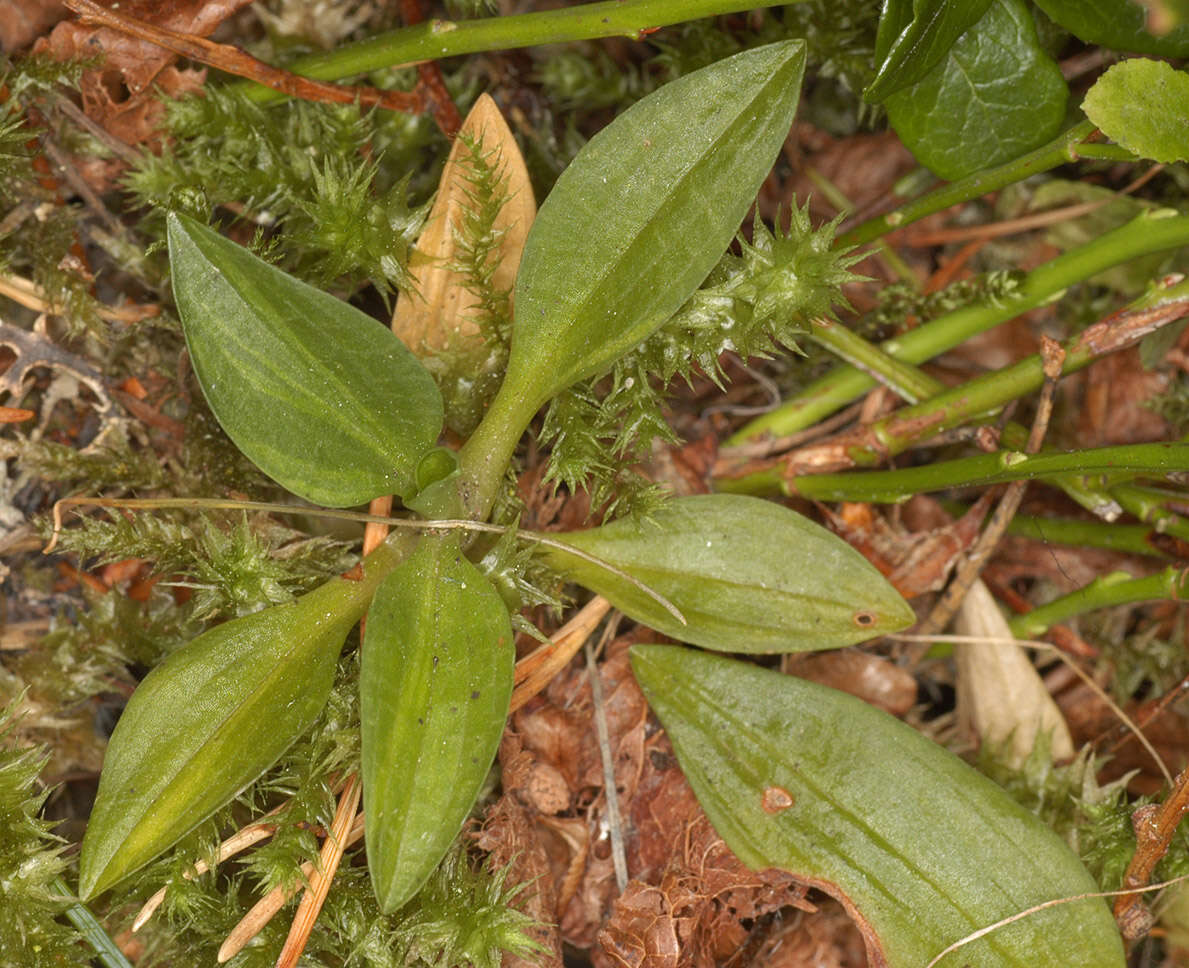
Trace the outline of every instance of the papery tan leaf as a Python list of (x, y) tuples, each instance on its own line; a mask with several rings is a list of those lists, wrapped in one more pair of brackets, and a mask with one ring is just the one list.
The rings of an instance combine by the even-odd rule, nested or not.
[(984, 742), (1001, 743), (1010, 739), (1010, 757), (1015, 766), (1021, 764), (1032, 750), (1038, 734), (1048, 732), (1053, 759), (1071, 758), (1074, 751), (1068, 727), (1062, 715), (1023, 648), (1004, 641), (1013, 637), (1007, 622), (986, 585), (979, 579), (972, 586), (954, 620), (953, 629), (956, 634), (997, 640), (985, 643), (956, 644), (954, 652), (958, 675), (958, 711), (960, 719)]
[(465, 277), (449, 267), (457, 261), (457, 227), (464, 208), (473, 204), (469, 197), (472, 175), (464, 139), (467, 135), (480, 145), (484, 158), (502, 170), (501, 184), (507, 200), (495, 221), (495, 229), (502, 232), (492, 284), (497, 291), (512, 289), (527, 234), (537, 211), (526, 165), (509, 128), (492, 97), (482, 94), (466, 118), (445, 165), (433, 207), (410, 260), (409, 271), (417, 290), (412, 295), (401, 293), (392, 319), (392, 329), (416, 355), (448, 347), (459, 349), (479, 343), (480, 331), (474, 320), (479, 301), (467, 287)]

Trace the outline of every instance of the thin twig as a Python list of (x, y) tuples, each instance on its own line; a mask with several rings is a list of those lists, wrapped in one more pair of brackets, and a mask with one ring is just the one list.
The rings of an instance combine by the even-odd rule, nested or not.
[(358, 776), (353, 774), (341, 795), (331, 829), (322, 847), (319, 868), (313, 872), (298, 907), (288, 936), (276, 963), (276, 968), (294, 968), (304, 951), (315, 922), (325, 900), (347, 844), (347, 836), (354, 823), (361, 795), (361, 786)]
[(72, 101), (64, 89), (55, 89), (53, 97), (53, 110), (60, 112), (76, 125), (85, 131), (114, 155), (130, 166), (138, 164), (144, 158), (143, 154), (131, 145), (115, 136), (87, 114)]
[[(623, 894), (627, 887), (628, 875), (622, 824), (615, 773), (614, 759), (611, 748), (601, 680), (595, 658), (595, 649), (588, 637), (584, 645), (588, 672), (591, 684), (593, 709), (602, 764), (605, 798), (612, 858), (619, 894)], [(617, 615), (609, 621), (599, 644), (600, 651), (614, 635), (618, 622)]]
[(1102, 199), (1045, 211), (1013, 219), (990, 224), (950, 228), (929, 232), (918, 232), (906, 231), (901, 237), (904, 244), (915, 247), (928, 247), (969, 240), (983, 241), (1013, 235), (1054, 224), (1062, 223), (1094, 212), (1121, 197), (1131, 194), (1165, 168), (1164, 164), (1156, 164), (1149, 168), (1118, 192)]
[[(1146, 727), (1167, 711), (1189, 692), (1189, 676), (1187, 676), (1160, 697), (1144, 703), (1137, 709), (1135, 719), (1141, 728)], [(1104, 753), (1115, 754), (1131, 737), (1130, 733), (1115, 726), (1106, 736), (1099, 737), (1095, 742), (1110, 740), (1102, 748)], [(1065, 627), (1057, 626), (1052, 629), (1050, 634)], [(1110, 738), (1113, 734), (1118, 738)]]
[(211, 498), (105, 498), (79, 496), (60, 499), (55, 503), (51, 513), (53, 527), (51, 539), (43, 550), (43, 554), (50, 554), (56, 546), (62, 529), (62, 507), (90, 507), (148, 509), (204, 509), (258, 511), (286, 514), (300, 513), (307, 516), (352, 521), (363, 523), (376, 522), (396, 528), (427, 533), (463, 531), (503, 534), (514, 532), (517, 538), (560, 550), (622, 579), (655, 601), (683, 625), (688, 624), (682, 612), (668, 599), (625, 571), (576, 547), (543, 534), (464, 519), (419, 520), (380, 516), (362, 512), (311, 507), (298, 507), (267, 502), (239, 501)]
[[(223, 942), (217, 954), (217, 962), (222, 965), (241, 951), (271, 920), (285, 903), (301, 889), (299, 884), (289, 889), (279, 885), (267, 893), (248, 911)], [(365, 827), (364, 815), (359, 813), (345, 840), (345, 846), (350, 846), (362, 839)], [(315, 865), (308, 861), (302, 864), (300, 870), (303, 878), (309, 882), (315, 872)]]
[[(220, 845), (214, 863), (219, 864), (249, 847), (273, 835), (276, 829), (276, 824), (257, 822), (245, 827), (226, 839)], [(133, 933), (139, 931), (152, 916), (163, 901), (167, 892), (167, 887), (162, 887), (148, 899), (134, 918), (131, 929)], [(192, 879), (206, 873), (210, 868), (205, 860), (199, 858), (190, 869), (182, 874), (187, 879)], [(283, 804), (269, 813), (274, 814), (282, 809)]]
[[(918, 630), (921, 635), (941, 631), (949, 624), (988, 559), (998, 545), (1020, 505), (1028, 482), (1016, 481), (1008, 485), (986, 528), (964, 558), (946, 590)], [(1045, 380), (1026, 448), (1027, 454), (1039, 453), (1051, 417), (1056, 386), (1062, 370), (1065, 354), (1060, 344), (1045, 335), (1042, 339), (1042, 355)]]
[(600, 596), (596, 596), (551, 637), (550, 641), (517, 662), (515, 673), (515, 684), (509, 712), (515, 712), (540, 691), (574, 656), (610, 609), (612, 604)]
[(358, 104), (364, 108), (379, 107), (403, 113), (423, 113), (427, 100), (421, 92), (386, 91), (370, 87), (358, 87), (328, 83), (297, 75), (265, 63), (230, 45), (219, 44), (198, 36), (166, 29), (103, 7), (91, 0), (64, 0), (67, 7), (79, 15), (83, 22), (100, 25), (147, 42), (228, 73), (243, 77), (292, 97), (308, 100), (345, 104)]
[[(1157, 865), (1167, 852), (1176, 829), (1189, 808), (1189, 768), (1179, 774), (1165, 800), (1159, 805), (1149, 804), (1139, 808), (1132, 817), (1137, 845), (1122, 881), (1125, 888), (1136, 890), (1146, 889), (1149, 880)], [(1116, 899), (1113, 914), (1126, 939), (1135, 940), (1147, 933), (1152, 923), (1151, 914), (1136, 893)]]
[[(435, 121), (442, 132), (449, 138), (453, 139), (461, 128), (462, 118), (446, 86), (440, 64), (435, 60), (417, 63), (417, 69), (419, 81), (418, 88), (424, 95)], [(412, 26), (425, 20), (419, 0), (401, 0), (400, 7), (406, 26)]]
[(1181, 883), (1189, 879), (1189, 874), (1142, 888), (1135, 888), (1104, 892), (1092, 892), (1054, 899), (1033, 906), (980, 929), (955, 942), (937, 954), (923, 968), (933, 968), (947, 956), (957, 950), (1001, 928), (1017, 922), (1032, 915), (1054, 907), (1083, 900), (1112, 897), (1140, 893), (1149, 890), (1161, 889)]

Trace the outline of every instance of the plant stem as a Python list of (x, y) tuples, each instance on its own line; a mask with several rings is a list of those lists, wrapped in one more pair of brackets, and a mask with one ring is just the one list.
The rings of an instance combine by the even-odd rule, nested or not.
[[(995, 303), (983, 303), (959, 309), (881, 344), (881, 348), (893, 358), (919, 364), (961, 343), (975, 335), (1011, 319), (1061, 294), (1065, 289), (1111, 267), (1141, 256), (1189, 244), (1189, 217), (1165, 211), (1142, 213), (1130, 222), (1064, 254), (1028, 274), (1015, 294)], [(851, 366), (838, 367), (771, 412), (745, 425), (726, 442), (728, 447), (765, 435), (786, 436), (811, 426), (875, 386), (877, 381)]]
[[(292, 72), (313, 79), (331, 81), (376, 70), (483, 51), (508, 49), (616, 36), (637, 40), (653, 29), (696, 19), (778, 5), (772, 0), (607, 0), (541, 12), (459, 21), (432, 19), (327, 52), (300, 58), (288, 67)], [(285, 94), (250, 82), (233, 83), (232, 90), (260, 104), (284, 99)]]
[(1077, 160), (1082, 154), (1082, 142), (1097, 130), (1091, 122), (1084, 121), (1067, 130), (1047, 144), (1000, 166), (979, 172), (937, 189), (882, 216), (867, 221), (840, 235), (836, 241), (837, 247), (862, 245), (924, 217), (1014, 183), (1037, 173)]
[(1178, 501), (1184, 506), (1187, 500), (1186, 496), (1152, 488), (1129, 484), (1121, 484), (1111, 489), (1111, 494), (1123, 509), (1150, 526), (1158, 533), (1170, 535), (1185, 541), (1189, 541), (1189, 523), (1179, 514), (1166, 508), (1166, 502)]
[[(1156, 529), (1145, 525), (1124, 525), (1099, 521), (1016, 514), (1007, 527), (1008, 534), (1052, 544), (1065, 545), (1071, 547), (1090, 547), (1125, 553), (1165, 558), (1172, 557), (1152, 540), (1158, 536)], [(941, 504), (947, 512), (958, 518), (968, 510), (970, 506), (957, 501), (943, 500)]]
[(1050, 479), (1064, 476), (1103, 475), (1112, 483), (1139, 476), (1159, 477), (1169, 473), (1189, 471), (1189, 444), (1177, 442), (1115, 446), (1065, 453), (1044, 453), (1032, 456), (1010, 451), (983, 454), (908, 469), (785, 476), (776, 466), (738, 479), (715, 479), (716, 489), (726, 492), (757, 494), (779, 493), (825, 501), (867, 501), (877, 503), (900, 503), (919, 493), (961, 487), (990, 485), (1025, 479)]
[[(1001, 370), (981, 375), (918, 404), (902, 408), (887, 416), (855, 431), (845, 443), (845, 460), (851, 467), (875, 466), (936, 435), (964, 424), (979, 415), (997, 411), (1004, 404), (1038, 390), (1045, 378), (1040, 354), (1035, 354)], [(1120, 324), (1115, 332), (1110, 332), (1111, 319), (1091, 328), (1065, 342), (1061, 375), (1067, 375), (1082, 369), (1102, 356), (1127, 347), (1154, 330), (1149, 311), (1137, 316), (1123, 315), (1111, 318)], [(1180, 318), (1189, 311), (1189, 302), (1183, 301), (1168, 306), (1156, 325), (1164, 325)], [(812, 446), (806, 449), (805, 466), (824, 466), (822, 461), (814, 460)], [(1141, 325), (1129, 326), (1133, 318)]]
[(1080, 589), (1023, 615), (1016, 616), (1009, 623), (1013, 635), (1018, 638), (1034, 639), (1046, 633), (1050, 627), (1081, 613), (1113, 606), (1155, 600), (1182, 600), (1189, 589), (1186, 569), (1170, 566), (1157, 574), (1136, 579), (1124, 572), (1115, 572), (1097, 579)]
[(478, 427), (459, 452), (460, 476), (460, 493), (466, 514), (474, 520), (483, 521), (489, 516), (516, 447), (537, 408), (527, 409), (525, 402), (504, 391), (509, 385), (506, 378)]
[(882, 348), (873, 344), (841, 324), (824, 318), (811, 319), (808, 335), (811, 340), (833, 353), (850, 366), (867, 374), (891, 389), (910, 404), (915, 404), (936, 396), (946, 390), (945, 384), (912, 364), (891, 355)]
[(1112, 144), (1094, 143), (1077, 146), (1076, 155), (1082, 159), (1128, 162), (1134, 162), (1146, 160), (1120, 145)]
[[(947, 388), (940, 381), (916, 367), (891, 356), (845, 327), (827, 320), (812, 320), (809, 337), (857, 369), (868, 373), (913, 404), (947, 392)], [(1105, 492), (1088, 488), (1082, 482), (1067, 478), (1055, 482), (1076, 502), (1101, 517), (1117, 516), (1120, 511), (1118, 504)], [(1008, 422), (1002, 429), (999, 443), (1002, 448), (1024, 451), (1029, 430), (1016, 422)]]
[(52, 888), (55, 893), (72, 901), (63, 912), (83, 938), (94, 950), (98, 959), (105, 968), (132, 968), (130, 963), (86, 905), (78, 901), (62, 877), (56, 877), (52, 883)]

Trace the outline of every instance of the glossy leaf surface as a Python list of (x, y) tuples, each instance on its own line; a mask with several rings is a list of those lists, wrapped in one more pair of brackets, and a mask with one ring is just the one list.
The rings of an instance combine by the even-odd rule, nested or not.
[(515, 660), (508, 611), (490, 582), (461, 554), (457, 538), (428, 538), (380, 587), (368, 613), (361, 668), (361, 700), (364, 796), (368, 864), (376, 895), (385, 913), (398, 909), (419, 889), (452, 844), (476, 799), (496, 753), (509, 708)]
[(894, 93), (918, 81), (943, 59), (961, 35), (982, 17), (992, 0), (890, 0), (884, 4), (878, 30), (877, 49), (882, 55), (875, 78), (864, 93), (866, 99), (878, 103)]
[(789, 132), (797, 104), (805, 57), (803, 41), (788, 41), (747, 51), (677, 79), (637, 102), (587, 143), (556, 183), (541, 209), (529, 235), (515, 286), (515, 324), (505, 392), (521, 402), (525, 422), (543, 402), (577, 380), (600, 373), (672, 315), (705, 278), (732, 239)]
[(411, 491), (413, 471), (422, 455), (435, 444), (443, 419), (441, 396), (428, 373), (391, 331), (357, 309), (290, 276), (191, 218), (170, 214), (168, 232), (174, 293), (195, 372), (213, 412), (238, 448), (279, 484), (311, 502), (341, 508), (387, 494), (405, 495)]
[(713, 495), (671, 499), (646, 521), (622, 519), (592, 530), (550, 536), (611, 564), (671, 601), (687, 620), (685, 625), (643, 590), (599, 565), (549, 547), (541, 550), (548, 562), (573, 580), (601, 594), (629, 616), (675, 638), (714, 649), (761, 653), (805, 651), (836, 648), (908, 626), (914, 619), (913, 611), (865, 558), (839, 538), (795, 512), (770, 501), (738, 495)]
[[(1044, 901), (1097, 891), (1097, 885), (1061, 839), (993, 783), (908, 726), (853, 697), (820, 685), (718, 656), (673, 646), (638, 646), (632, 649), (633, 670), (672, 742), (682, 768), (717, 832), (743, 862), (755, 869), (781, 868), (830, 891), (863, 919), (870, 963), (899, 968), (921, 968), (948, 946), (976, 930)], [(958, 949), (939, 962), (939, 968), (1034, 968), (1039, 965), (1123, 968), (1123, 944), (1105, 901), (1094, 897), (1040, 911)]]
[(378, 581), (380, 560), (388, 551), (371, 559), (364, 581), (333, 580), (289, 604), (272, 607), (219, 625), (174, 653), (145, 677), (123, 712), (108, 746), (95, 805), (83, 843), (80, 867), (80, 895), (85, 899), (102, 892), (164, 851), (271, 766), (312, 723), (329, 697), (341, 644), (363, 612)]
[(1135, 57), (1114, 65), (1097, 80), (1084, 99), (1082, 107), (1088, 118), (1113, 140), (1141, 157), (1164, 163), (1189, 160), (1189, 76), (1164, 62)]
[(1063, 123), (1068, 90), (1059, 68), (1040, 45), (1030, 11), (1021, 0), (994, 0), (978, 23), (965, 32), (941, 62), (915, 84), (886, 98), (890, 123), (917, 160), (944, 179), (957, 179), (987, 167), (1007, 162), (1053, 138)]
[(1189, 25), (1181, 24), (1172, 28), (1168, 33), (1157, 35), (1146, 29), (1148, 14), (1145, 4), (1136, 0), (1035, 0), (1037, 6), (1049, 17), (1082, 41), (1118, 50), (1172, 57), (1189, 57)]

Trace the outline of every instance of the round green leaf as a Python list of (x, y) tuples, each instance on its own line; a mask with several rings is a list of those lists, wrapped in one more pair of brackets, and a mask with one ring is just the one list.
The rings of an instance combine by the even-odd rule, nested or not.
[(886, 98), (889, 121), (916, 159), (944, 179), (955, 179), (1011, 160), (1053, 138), (1063, 123), (1068, 92), (1059, 67), (1040, 46), (1032, 16), (1022, 0), (994, 0), (980, 20), (957, 40), (944, 59), (917, 83)]
[(1148, 10), (1146, 5), (1138, 0), (1035, 0), (1036, 4), (1047, 16), (1084, 42), (1118, 50), (1172, 57), (1189, 56), (1189, 25), (1179, 24), (1165, 34), (1155, 35), (1147, 29)]
[(172, 212), (167, 223), (174, 293), (195, 372), (213, 412), (237, 447), (278, 483), (311, 502), (336, 507), (356, 505), (385, 494), (410, 495), (417, 463), (435, 443), (443, 422), (442, 399), (430, 375), (390, 330), (355, 308), (282, 272), (195, 220)]
[(1113, 140), (1141, 157), (1165, 163), (1189, 160), (1189, 76), (1165, 62), (1136, 58), (1117, 63), (1104, 73), (1087, 93), (1082, 106), (1088, 118)]

